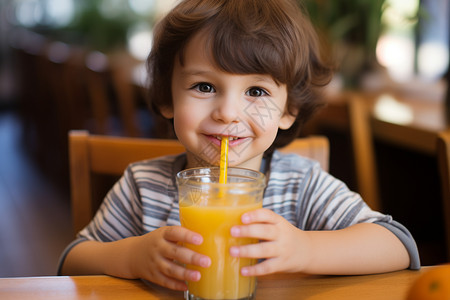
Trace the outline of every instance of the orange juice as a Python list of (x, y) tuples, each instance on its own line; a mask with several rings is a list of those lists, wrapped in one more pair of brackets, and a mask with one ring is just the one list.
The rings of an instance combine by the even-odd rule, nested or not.
[(231, 236), (230, 231), (231, 227), (238, 224), (242, 224), (240, 220), (243, 213), (249, 211), (257, 209), (262, 207), (262, 201), (258, 201), (252, 200), (250, 196), (242, 194), (240, 195), (234, 195), (232, 201), (235, 205), (229, 206), (223, 205), (227, 198), (213, 199), (207, 199), (208, 204), (204, 205), (204, 199), (199, 200), (200, 205), (180, 199), (180, 219), (182, 226), (187, 228), (202, 235), (204, 240), (201, 245), (186, 244), (185, 246), (199, 253), (209, 256), (212, 262), (210, 268), (203, 268), (190, 265), (186, 266), (190, 269), (198, 270), (201, 274), (201, 279), (197, 282), (188, 282), (189, 293), (203, 299), (240, 299), (248, 297), (254, 293), (256, 281), (255, 277), (245, 277), (240, 274), (240, 270), (244, 266), (255, 264), (255, 259), (243, 258), (237, 258), (230, 256), (229, 251), (231, 246), (248, 244), (258, 242), (254, 239), (246, 238), (235, 238)]
[(185, 244), (185, 246), (199, 253), (209, 256), (211, 260), (211, 267), (205, 268), (188, 265), (189, 269), (197, 270), (202, 274), (199, 282), (188, 282), (188, 293), (184, 296), (190, 300), (219, 299), (252, 299), (255, 291), (256, 283), (256, 277), (245, 277), (240, 274), (242, 267), (254, 264), (257, 260), (246, 258), (236, 258), (229, 256), (230, 247), (258, 242), (257, 240), (248, 238), (233, 238), (230, 232), (232, 226), (241, 224), (241, 216), (245, 212), (261, 208), (265, 183), (265, 175), (254, 170), (233, 167), (227, 168), (226, 180), (220, 180), (221, 168), (215, 167), (185, 169), (177, 174), (177, 182), (180, 212), (180, 221), (183, 226), (204, 236), (202, 245)]

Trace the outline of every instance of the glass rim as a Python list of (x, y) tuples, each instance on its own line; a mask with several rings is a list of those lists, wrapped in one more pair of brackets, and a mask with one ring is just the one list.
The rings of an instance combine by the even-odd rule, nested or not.
[(238, 167), (231, 167), (227, 168), (227, 178), (233, 177), (237, 178), (240, 177), (247, 178), (250, 180), (239, 182), (230, 182), (230, 180), (225, 184), (217, 182), (218, 180), (214, 182), (198, 181), (194, 179), (197, 178), (207, 176), (214, 177), (218, 178), (220, 171), (220, 167), (216, 166), (210, 167), (198, 167), (186, 169), (179, 171), (176, 175), (176, 180), (178, 184), (183, 183), (183, 184), (200, 185), (207, 185), (213, 187), (238, 187), (240, 186), (248, 188), (257, 188), (262, 186), (265, 187), (266, 185), (265, 179), (266, 177), (264, 174), (258, 171), (246, 168)]

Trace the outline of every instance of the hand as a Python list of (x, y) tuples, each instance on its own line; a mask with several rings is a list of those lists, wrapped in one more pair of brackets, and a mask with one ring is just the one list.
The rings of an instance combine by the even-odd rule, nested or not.
[(291, 224), (284, 218), (270, 210), (266, 209), (258, 209), (242, 215), (241, 220), (244, 225), (234, 226), (230, 229), (232, 237), (245, 237), (259, 239), (260, 243), (241, 246), (230, 247), (230, 256), (239, 257), (255, 258), (260, 259), (265, 258), (266, 260), (253, 266), (244, 267), (240, 270), (243, 276), (256, 276), (265, 275), (278, 272), (299, 272), (307, 262), (309, 256), (308, 237), (306, 233)]
[(180, 226), (165, 226), (157, 229), (147, 234), (137, 238), (138, 240), (132, 252), (130, 253), (133, 272), (137, 277), (142, 278), (171, 289), (180, 290), (186, 290), (187, 288), (185, 281), (198, 281), (200, 278), (200, 272), (187, 269), (181, 264), (188, 264), (197, 265), (203, 267), (209, 267), (211, 263), (210, 258), (195, 252), (182, 246), (182, 243), (189, 243), (198, 245), (203, 242), (202, 236), (187, 229)]

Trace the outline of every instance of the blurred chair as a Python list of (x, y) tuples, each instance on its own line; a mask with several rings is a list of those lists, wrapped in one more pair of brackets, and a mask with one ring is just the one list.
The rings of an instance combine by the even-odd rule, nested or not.
[[(107, 58), (111, 61), (110, 65), (112, 82), (117, 101), (118, 108), (118, 112), (122, 125), (124, 135), (131, 137), (140, 137), (145, 136), (145, 130), (140, 121), (140, 115), (139, 111), (142, 97), (138, 92), (133, 82), (133, 69), (140, 63), (134, 59), (127, 53), (119, 52), (110, 54)], [(146, 117), (150, 123), (150, 112), (145, 104)]]
[(450, 261), (450, 129), (439, 133), (438, 137), (437, 146), (437, 150), (439, 170), (441, 178), (442, 193), (444, 220), (446, 238), (447, 254), (447, 261)]
[(354, 154), (356, 179), (359, 192), (367, 204), (373, 209), (379, 211), (383, 208), (379, 197), (379, 186), (377, 176), (378, 172), (377, 171), (375, 159), (375, 152), (373, 140), (373, 136), (370, 124), (371, 117), (369, 111), (369, 100), (359, 93), (349, 94), (348, 104), (350, 127), (350, 133), (352, 140), (353, 156)]
[[(370, 112), (372, 100), (371, 96), (356, 92), (340, 92), (338, 95), (328, 96), (327, 106), (323, 109), (309, 122), (304, 130), (305, 135), (323, 134), (323, 129), (329, 129), (336, 130), (343, 133), (350, 138), (349, 150), (352, 156), (348, 167), (351, 168), (355, 178), (356, 190), (371, 208), (378, 211), (382, 210), (382, 204), (379, 195), (379, 188), (375, 153), (371, 123), (371, 117)], [(337, 156), (337, 160), (342, 159)]]
[[(83, 130), (69, 131), (69, 149), (71, 192), (72, 220), (75, 233), (82, 229), (91, 220), (104, 197), (105, 193), (117, 179), (121, 176), (129, 163), (141, 160), (148, 159), (164, 155), (175, 154), (180, 153), (185, 151), (184, 147), (176, 140), (150, 139), (144, 139), (124, 137), (117, 137), (101, 135), (90, 135), (88, 131)], [(103, 176), (110, 180), (106, 182), (99, 179)], [(102, 188), (97, 184), (110, 186)]]
[(92, 132), (105, 135), (108, 134), (118, 133), (119, 130), (115, 128), (113, 113), (114, 94), (113, 93), (112, 76), (110, 64), (107, 55), (97, 51), (93, 51), (88, 53), (85, 59), (86, 83), (91, 113), (92, 114), (91, 123), (87, 128)]
[(124, 52), (113, 52), (107, 55), (98, 51), (92, 51), (86, 57), (86, 81), (93, 119), (90, 131), (100, 134), (118, 135), (132, 137), (139, 137), (146, 136), (146, 129), (141, 123), (141, 106), (145, 106), (144, 112), (147, 123), (151, 123), (151, 115), (145, 103), (141, 103), (142, 98), (136, 89), (132, 81), (132, 69), (139, 63)]
[(69, 130), (74, 129), (81, 129), (85, 128), (88, 117), (88, 108), (87, 95), (84, 72), (84, 60), (86, 53), (85, 49), (81, 47), (67, 44), (57, 41), (50, 43), (45, 60), (42, 73), (46, 80), (46, 84), (50, 91), (50, 101), (55, 109), (54, 113), (56, 123), (52, 125), (59, 131), (58, 138), (67, 150), (67, 135)]
[(289, 144), (283, 148), (278, 150), (284, 153), (293, 153), (316, 160), (319, 162), (323, 170), (328, 171), (329, 169), (329, 142), (327, 138), (323, 136), (311, 136), (303, 138), (298, 138), (293, 141)]
[[(71, 188), (71, 203), (73, 228), (76, 233), (86, 226), (93, 217), (105, 195), (112, 185), (123, 173), (129, 163), (160, 156), (184, 152), (185, 148), (177, 140), (159, 139), (152, 139), (90, 135), (88, 131), (83, 130), (69, 131), (69, 145)], [(296, 153), (316, 159), (321, 163), (323, 168), (327, 169), (329, 150), (328, 140), (324, 137), (309, 137), (296, 140), (282, 151)], [(99, 191), (98, 178), (106, 175), (108, 180), (103, 188)]]
[(88, 117), (89, 106), (88, 108), (87, 94), (84, 70), (84, 60), (86, 56), (87, 50), (81, 46), (71, 45), (56, 41), (51, 44), (48, 53), (48, 69), (49, 83), (54, 93), (54, 99), (55, 105), (58, 109), (58, 124), (64, 125), (63, 138), (67, 144), (67, 134), (70, 129), (80, 129), (85, 128)]
[(22, 138), (26, 149), (33, 157), (39, 161), (47, 162), (47, 153), (43, 145), (51, 141), (53, 137), (50, 137), (48, 133), (51, 128), (46, 120), (51, 108), (50, 104), (47, 100), (48, 96), (48, 91), (42, 73), (42, 59), (48, 47), (49, 42), (47, 38), (36, 33), (23, 29), (15, 29), (11, 32), (9, 44), (11, 48), (12, 58), (15, 64), (15, 74), (17, 77), (18, 94), (19, 111), (23, 127), (23, 131)]
[(85, 129), (88, 108), (87, 106), (85, 85), (83, 73), (83, 66), (85, 53), (84, 48), (77, 46), (71, 45), (58, 41), (49, 41), (47, 49), (40, 57), (40, 77), (47, 91), (46, 98), (41, 101), (40, 105), (46, 106), (46, 112), (39, 115), (42, 121), (46, 123), (48, 128), (44, 133), (50, 137), (49, 141), (41, 140), (39, 141), (48, 153), (49, 162), (43, 166), (49, 169), (49, 172), (65, 189), (69, 187), (68, 150), (68, 144), (67, 135), (70, 129)]

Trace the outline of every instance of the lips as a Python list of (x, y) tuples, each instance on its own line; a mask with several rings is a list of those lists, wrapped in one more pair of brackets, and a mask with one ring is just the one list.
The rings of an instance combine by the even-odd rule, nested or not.
[[(229, 141), (233, 141), (239, 139), (239, 137), (232, 137), (230, 136), (228, 137)], [(212, 136), (219, 140), (222, 140), (222, 136), (216, 135), (218, 136)]]
[(248, 137), (238, 137), (234, 136), (214, 135), (206, 135), (208, 134), (204, 135), (207, 137), (210, 142), (217, 146), (220, 146), (222, 138), (224, 137), (228, 137), (229, 141), (229, 146), (231, 147), (239, 145), (248, 140)]

